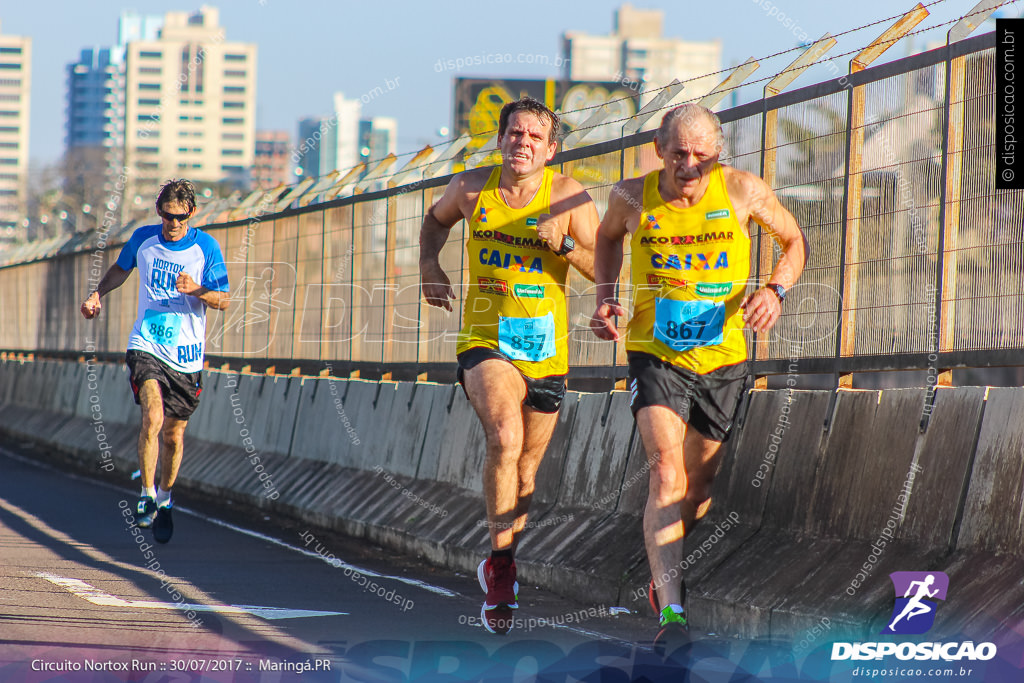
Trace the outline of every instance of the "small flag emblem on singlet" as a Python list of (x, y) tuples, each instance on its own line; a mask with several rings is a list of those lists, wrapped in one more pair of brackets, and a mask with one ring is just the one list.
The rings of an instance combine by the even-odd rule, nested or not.
[(481, 206), (480, 210), (480, 214), (478, 218), (478, 222), (482, 223), (486, 223), (487, 221), (486, 212), (486, 208)]

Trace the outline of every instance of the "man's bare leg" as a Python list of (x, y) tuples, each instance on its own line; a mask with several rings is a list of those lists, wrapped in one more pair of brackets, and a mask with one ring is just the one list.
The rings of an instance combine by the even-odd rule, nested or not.
[(173, 530), (171, 489), (176, 479), (182, 458), (184, 431), (188, 420), (168, 416), (164, 418), (164, 423), (160, 438), (161, 468), (161, 479), (156, 498), (157, 513), (152, 526), (155, 540), (160, 543), (167, 543), (173, 534)]
[(518, 467), (518, 492), (514, 523), (514, 544), (518, 545), (519, 538), (526, 525), (528, 513), (534, 492), (536, 474), (548, 446), (557, 423), (558, 413), (545, 413), (523, 406), (524, 441)]
[(663, 406), (650, 406), (637, 412), (637, 422), (650, 466), (650, 487), (644, 519), (645, 543), (660, 605), (682, 604), (681, 584), (682, 574), (683, 540), (710, 507), (710, 488), (721, 458), (721, 442), (711, 440), (685, 424), (675, 411)]
[(686, 493), (681, 505), (681, 515), (684, 526), (684, 534), (688, 535), (707, 512), (711, 504), (711, 486), (719, 467), (722, 455), (722, 442), (713, 440), (701, 434), (694, 429), (688, 429), (684, 441), (684, 455), (687, 477)]
[(170, 491), (174, 484), (180, 467), (183, 451), (183, 437), (188, 420), (170, 417), (164, 417), (163, 429), (161, 431), (160, 449), (161, 457), (161, 474), (160, 487), (165, 491)]
[(148, 490), (152, 490), (155, 485), (156, 464), (160, 450), (160, 437), (164, 422), (164, 413), (161, 387), (157, 379), (150, 379), (143, 381), (138, 392), (141, 410), (142, 422), (138, 443), (138, 452), (139, 466), (142, 486)]
[(514, 534), (513, 529), (519, 497), (519, 465), (524, 443), (524, 426), (522, 402), (526, 393), (525, 381), (514, 366), (502, 360), (488, 358), (464, 373), (463, 377), (467, 395), (484, 428), (486, 443), (486, 452), (483, 471), (483, 485), (492, 549), (503, 550), (512, 548)]
[(675, 577), (681, 576), (682, 546), (686, 530), (682, 516), (682, 505), (686, 494), (687, 482), (683, 453), (684, 438), (687, 432), (686, 425), (674, 410), (663, 406), (648, 406), (640, 409), (636, 415), (636, 421), (647, 456), (650, 472), (649, 490), (643, 525), (646, 550), (660, 605), (681, 604), (680, 583)]

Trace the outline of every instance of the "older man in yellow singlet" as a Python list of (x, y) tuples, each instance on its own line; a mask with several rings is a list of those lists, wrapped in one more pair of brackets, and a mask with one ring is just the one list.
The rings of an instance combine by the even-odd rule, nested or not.
[[(806, 242), (793, 216), (781, 205), (770, 188), (760, 177), (718, 163), (724, 137), (716, 114), (693, 103), (667, 111), (655, 138), (655, 149), (665, 166), (642, 177), (620, 181), (611, 192), (608, 210), (599, 227), (595, 255), (598, 306), (590, 325), (600, 339), (619, 339), (614, 317), (626, 315), (613, 290), (622, 264), (624, 238), (630, 238), (633, 309), (626, 337), (631, 405), (650, 465), (650, 486), (644, 517), (645, 544), (652, 573), (650, 599), (662, 622), (658, 640), (687, 632), (684, 604), (685, 589), (680, 579), (684, 537), (710, 505), (710, 486), (719, 464), (721, 444), (727, 437), (743, 391), (747, 357), (743, 325), (761, 333), (771, 329), (779, 317), (785, 293), (801, 276), (806, 256)], [(779, 244), (783, 254), (763, 286), (746, 295), (750, 268), (750, 238), (746, 227), (751, 219), (765, 228)]]
[(512, 611), (518, 607), (514, 549), (525, 524), (537, 470), (554, 429), (568, 371), (565, 286), (569, 265), (593, 280), (593, 248), (598, 216), (593, 201), (578, 182), (545, 167), (555, 154), (559, 122), (557, 115), (537, 100), (525, 98), (506, 104), (500, 112), (498, 138), (502, 159), (501, 167), (469, 170), (454, 176), (441, 199), (430, 208), (422, 224), (420, 266), (423, 294), (429, 304), (451, 311), (455, 294), (438, 258), (452, 226), (462, 219), (468, 221), (467, 255), (470, 279), (457, 346), (459, 380), (484, 427), (486, 442), (483, 484), (493, 553), (478, 566), (478, 578), (486, 596), (481, 613), (482, 624), (491, 633), (507, 633), (512, 623)]

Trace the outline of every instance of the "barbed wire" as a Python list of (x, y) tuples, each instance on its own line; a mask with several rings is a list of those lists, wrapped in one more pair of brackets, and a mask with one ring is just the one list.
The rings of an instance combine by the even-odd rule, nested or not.
[[(400, 175), (405, 176), (438, 164), (446, 164), (469, 154), (464, 149), (448, 157), (413, 166), (398, 168), (392, 172), (375, 178), (372, 182), (383, 182)], [(648, 89), (634, 95), (611, 99), (602, 103), (560, 112), (561, 116), (583, 113), (625, 101), (634, 99), (639, 95), (653, 95), (673, 86), (667, 85)], [(769, 81), (790, 71), (809, 67), (789, 67), (762, 78), (743, 82), (719, 92), (724, 96), (737, 90)], [(832, 35), (835, 39), (904, 17), (904, 12), (868, 22)], [(906, 33), (899, 39), (928, 32), (960, 21), (968, 17), (980, 14), (983, 10), (976, 10), (952, 19)], [(633, 119), (635, 114), (592, 125), (573, 128), (571, 132), (584, 132), (596, 128), (621, 124)], [(807, 49), (807, 45), (800, 45), (753, 59), (759, 62), (772, 60), (782, 56)], [(683, 85), (720, 75), (732, 73), (736, 67), (731, 67), (680, 81)], [(339, 180), (361, 165), (365, 165), (368, 170), (388, 157), (382, 159), (368, 160), (351, 167), (337, 170)], [(814, 63), (809, 66), (819, 66), (836, 59), (856, 54), (863, 50), (865, 45)], [(400, 159), (421, 154), (424, 148), (393, 155), (396, 162)], [(679, 103), (669, 103), (651, 111), (651, 115), (676, 107)], [(473, 138), (483, 138), (497, 133), (497, 128), (477, 133)], [(1022, 0), (1008, 0), (996, 6), (993, 10), (1017, 4)], [(459, 135), (442, 141), (431, 147), (451, 144), (463, 136)], [(474, 150), (473, 155), (491, 155), (498, 150), (492, 149)], [(922, 5), (928, 8), (948, 2), (948, 0), (932, 0)], [(325, 176), (312, 176), (313, 182), (309, 189), (317, 187)], [(322, 195), (333, 190), (336, 185), (331, 185), (320, 190), (317, 194)], [(364, 181), (366, 177), (354, 180), (353, 185)], [(701, 97), (695, 97), (684, 102), (695, 102)], [(288, 188), (294, 189), (296, 182)], [(423, 178), (420, 183), (430, 179)]]
[[(600, 104), (559, 112), (560, 116), (578, 113), (600, 108), (616, 103), (634, 99), (634, 95), (608, 100)], [(831, 36), (837, 38), (846, 35), (902, 17), (905, 13), (876, 20)], [(437, 160), (417, 166), (400, 169), (396, 173), (380, 177), (381, 180), (398, 174), (425, 168), (433, 164), (458, 158), (458, 154), (447, 159)], [(705, 79), (714, 76), (732, 72), (736, 67), (730, 67), (691, 78), (680, 82), (684, 84)], [(753, 59), (757, 61), (767, 61), (786, 54), (805, 49), (803, 45), (798, 46)], [(392, 155), (387, 155), (377, 159), (370, 159), (344, 169), (337, 169), (341, 178), (361, 164), (369, 165), (382, 161)], [(672, 85), (666, 85), (647, 89), (637, 94), (650, 95), (666, 89)], [(420, 149), (393, 155), (396, 160), (407, 157), (413, 157), (424, 150)], [(434, 145), (429, 145), (433, 148), (450, 144), (461, 138), (461, 134), (441, 141)], [(490, 129), (473, 135), (474, 138), (487, 136), (497, 133), (497, 129)], [(949, 0), (934, 0), (923, 5), (925, 8), (944, 3)], [(587, 130), (593, 127), (575, 128), (573, 130)], [(1020, 0), (1008, 0), (1007, 4)]]
[[(780, 75), (792, 71), (806, 69), (810, 66), (799, 66), (784, 69), (773, 75), (750, 81), (746, 81), (733, 87), (719, 92), (725, 93), (742, 88), (773, 80)], [(909, 32), (900, 36), (897, 40), (934, 30), (960, 21), (964, 18), (981, 12), (975, 12)], [(829, 56), (827, 61), (858, 54), (867, 46), (863, 46), (838, 54)], [(606, 121), (596, 126), (587, 127), (588, 129), (626, 121), (634, 117), (630, 116), (610, 121)], [(672, 103), (651, 111), (652, 114), (679, 106), (678, 104)], [(1008, 0), (1000, 6), (1013, 4), (1022, 0)], [(701, 98), (697, 97), (685, 102), (696, 102)], [(822, 64), (825, 62), (817, 62), (811, 65)], [(937, 0), (942, 3), (947, 0)]]
[[(607, 100), (602, 103), (565, 111), (558, 114), (562, 116), (598, 109), (619, 102), (634, 100), (634, 95)], [(832, 38), (837, 38), (896, 19), (901, 18), (905, 13), (895, 15), (877, 20), (833, 35)], [(684, 85), (688, 83), (703, 80), (709, 77), (734, 72), (734, 66), (680, 81)], [(756, 61), (767, 61), (780, 56), (805, 49), (804, 44), (770, 54), (762, 57), (752, 58)], [(638, 94), (648, 95), (670, 88), (671, 84), (647, 89)], [(923, 5), (925, 8), (944, 3), (949, 0), (934, 0)], [(472, 136), (479, 137), (495, 133), (498, 129), (490, 129)], [(438, 142), (439, 145), (447, 144), (455, 141), (459, 136)], [(401, 153), (395, 157), (412, 156), (420, 151)], [(783, 70), (769, 78), (773, 78), (789, 70)], [(1006, 4), (1010, 4), (1021, 0), (1007, 0)], [(573, 131), (590, 129), (576, 127)], [(751, 83), (743, 83), (740, 87)]]
[[(736, 90), (772, 80), (791, 71), (804, 69), (840, 58), (860, 53), (868, 45), (864, 45), (842, 53), (830, 56), (825, 60), (817, 62), (808, 66), (788, 67), (770, 75), (751, 81), (745, 81), (729, 88), (719, 91), (724, 96)], [(375, 181), (384, 181), (399, 175), (406, 175), (433, 165), (457, 160), (464, 151), (457, 154), (443, 159), (436, 159), (424, 164), (400, 168), (393, 173), (381, 176)], [(968, 17), (983, 13), (988, 10), (974, 10), (955, 18), (906, 33), (896, 40), (928, 32), (956, 23)], [(903, 17), (907, 13), (901, 13), (866, 23), (830, 36), (834, 39)], [(635, 95), (608, 100), (603, 103), (561, 112), (560, 116), (588, 111), (605, 107), (618, 102), (633, 100)], [(571, 132), (580, 132), (624, 122), (634, 118), (635, 114), (610, 121), (605, 121), (589, 126), (573, 128)], [(758, 58), (752, 58), (758, 61), (766, 61), (794, 52), (806, 50), (807, 45), (800, 45)], [(683, 85), (717, 75), (732, 73), (736, 67), (731, 67), (681, 81)], [(639, 94), (648, 95), (662, 91), (672, 86), (671, 84), (645, 90)], [(670, 103), (649, 112), (653, 114), (679, 106), (679, 103)], [(403, 157), (414, 156), (422, 152), (423, 149), (394, 155), (396, 160)], [(473, 135), (472, 138), (481, 138), (497, 133), (497, 128)], [(926, 8), (948, 2), (948, 0), (933, 0), (922, 5)], [(1016, 4), (1022, 0), (1006, 0), (994, 9)], [(463, 136), (460, 136), (439, 142), (438, 145), (450, 144)], [(489, 155), (497, 150), (481, 150), (473, 153)], [(701, 97), (696, 97), (684, 102), (697, 102)], [(352, 169), (344, 169), (342, 176)]]

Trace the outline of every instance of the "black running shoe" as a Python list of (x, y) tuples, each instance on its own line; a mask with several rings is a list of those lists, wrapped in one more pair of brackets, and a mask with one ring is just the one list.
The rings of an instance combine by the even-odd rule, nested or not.
[(149, 496), (142, 496), (139, 500), (137, 506), (135, 519), (137, 527), (144, 528), (148, 528), (152, 526), (157, 513), (157, 507), (153, 498)]
[(155, 519), (152, 524), (154, 539), (159, 543), (166, 543), (171, 539), (173, 532), (173, 522), (171, 505), (164, 507), (159, 507), (156, 513)]

